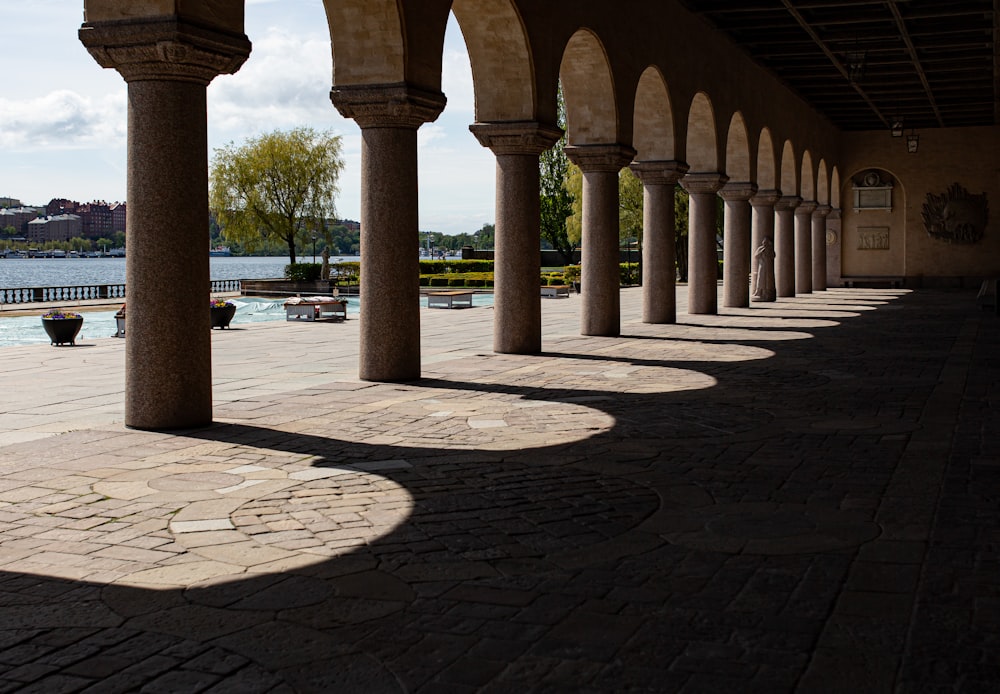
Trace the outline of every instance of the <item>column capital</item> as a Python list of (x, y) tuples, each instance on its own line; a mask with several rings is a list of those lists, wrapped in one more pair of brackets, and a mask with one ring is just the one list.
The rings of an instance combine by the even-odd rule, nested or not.
[(745, 202), (750, 200), (757, 191), (757, 185), (750, 182), (735, 182), (729, 181), (723, 185), (718, 194), (727, 202)]
[(775, 202), (775, 211), (788, 211), (795, 210), (802, 202), (802, 198), (798, 196), (782, 196)]
[(481, 145), (490, 149), (497, 155), (539, 155), (557, 143), (563, 134), (563, 130), (557, 127), (532, 121), (474, 123), (468, 127)]
[(218, 75), (236, 73), (250, 54), (251, 44), (245, 35), (206, 28), (180, 19), (165, 19), (85, 23), (78, 32), (79, 39), (101, 67), (117, 69), (127, 83), (139, 81), (177, 81), (194, 83), (206, 86)]
[(420, 89), (404, 83), (378, 85), (354, 85), (336, 86), (331, 89), (330, 96), (332, 102), (343, 117), (353, 119), (362, 128), (419, 128), (422, 124), (435, 121), (445, 107), (447, 100), (443, 93)]
[(661, 160), (659, 161), (643, 161), (633, 162), (629, 168), (638, 179), (645, 185), (675, 185), (687, 172), (689, 168), (687, 163), (676, 160)]
[(802, 201), (798, 206), (795, 211), (796, 216), (802, 215), (811, 216), (813, 212), (817, 207), (817, 202), (813, 200), (808, 201)]
[(824, 204), (819, 204), (813, 212), (813, 216), (819, 218), (825, 218), (829, 215), (832, 210), (831, 206)]
[(841, 219), (841, 209), (836, 207), (832, 207), (828, 215), (828, 219), (837, 219), (837, 220)]
[(716, 194), (724, 185), (728, 181), (728, 177), (721, 173), (717, 172), (696, 172), (685, 175), (680, 181), (681, 186), (690, 194)]
[(776, 189), (758, 190), (750, 199), (751, 205), (755, 207), (774, 207), (782, 195), (781, 191)]
[(570, 161), (586, 173), (599, 172), (617, 173), (634, 159), (636, 151), (628, 145), (617, 144), (569, 145), (565, 147), (566, 154)]

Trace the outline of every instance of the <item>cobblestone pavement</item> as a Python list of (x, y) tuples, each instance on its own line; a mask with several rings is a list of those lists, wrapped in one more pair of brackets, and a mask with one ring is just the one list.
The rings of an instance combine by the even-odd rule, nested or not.
[(971, 292), (835, 289), (713, 316), (680, 315), (675, 326), (639, 323), (640, 290), (622, 291), (622, 338), (581, 337), (578, 298), (544, 300), (545, 353), (534, 357), (492, 353), (492, 309), (422, 310), (424, 379), (406, 384), (370, 384), (356, 379), (358, 324), (264, 323), (213, 333), (216, 425), (173, 434), (132, 431), (122, 426), (124, 341), (104, 338), (73, 347), (30, 346), (3, 350), (0, 439), (0, 692), (581, 692), (995, 692), (1000, 690), (1000, 420), (998, 416), (998, 319), (977, 309)]

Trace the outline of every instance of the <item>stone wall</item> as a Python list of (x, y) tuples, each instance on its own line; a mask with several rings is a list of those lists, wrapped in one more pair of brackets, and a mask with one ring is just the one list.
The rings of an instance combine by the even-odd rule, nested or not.
[[(844, 134), (842, 147), (842, 232), (839, 236), (842, 275), (892, 275), (905, 277), (907, 286), (977, 286), (983, 277), (1000, 277), (1000, 127), (939, 129), (920, 131), (917, 153), (907, 153), (905, 138), (892, 138), (888, 131)], [(929, 194), (942, 195), (956, 183), (973, 195), (986, 194), (989, 216), (982, 239), (975, 243), (955, 243), (932, 237), (921, 216)], [(851, 178), (870, 167), (887, 171), (895, 180), (892, 212), (854, 211)], [(889, 250), (857, 249), (860, 229), (889, 226)]]

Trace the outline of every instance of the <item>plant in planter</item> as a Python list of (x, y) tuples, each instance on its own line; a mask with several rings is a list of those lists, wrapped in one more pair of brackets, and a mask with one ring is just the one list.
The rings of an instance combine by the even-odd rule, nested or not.
[(75, 339), (82, 327), (83, 321), (82, 314), (56, 309), (42, 315), (42, 324), (53, 345), (69, 344), (75, 346)]
[(212, 299), (210, 304), (211, 310), (211, 327), (223, 329), (228, 328), (230, 323), (234, 316), (237, 308), (235, 304), (227, 300), (219, 299)]

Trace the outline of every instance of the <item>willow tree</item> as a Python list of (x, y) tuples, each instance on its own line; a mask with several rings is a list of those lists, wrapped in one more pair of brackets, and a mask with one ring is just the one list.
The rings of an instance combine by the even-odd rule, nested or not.
[(248, 139), (241, 147), (231, 143), (215, 150), (210, 173), (210, 204), (226, 239), (239, 243), (252, 253), (264, 240), (279, 239), (287, 244), (290, 262), (296, 264), (296, 245), (307, 244), (314, 234), (326, 234), (326, 220), (336, 216), (335, 202), (340, 174), (344, 167), (341, 139), (328, 131), (318, 132), (306, 126), (285, 132), (275, 131)]

